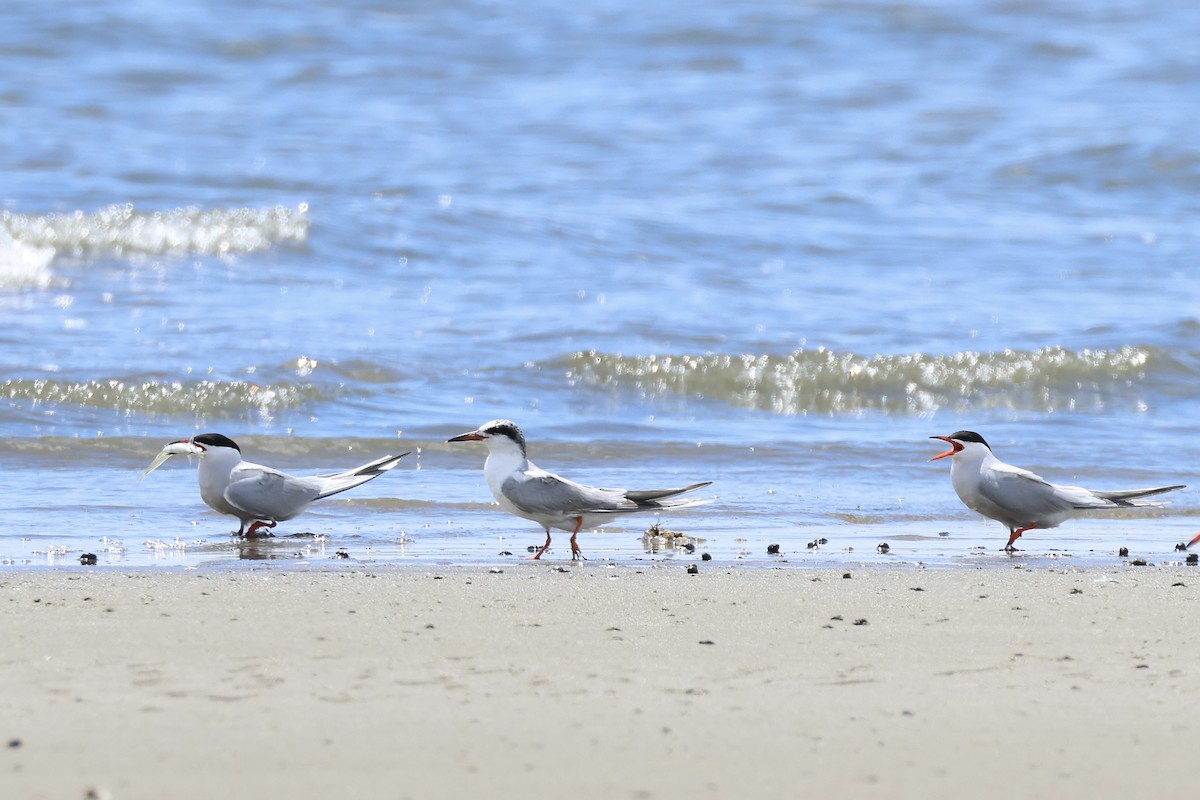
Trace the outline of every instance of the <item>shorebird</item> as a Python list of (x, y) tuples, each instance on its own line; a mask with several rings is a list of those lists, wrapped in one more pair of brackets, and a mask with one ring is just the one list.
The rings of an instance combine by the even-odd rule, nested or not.
[(175, 454), (200, 456), (198, 478), (201, 496), (206, 504), (219, 513), (237, 517), (241, 524), (236, 535), (255, 536), (263, 528), (270, 529), (301, 514), (313, 502), (364, 484), (394, 467), (407, 453), (396, 456), (388, 455), (357, 468), (337, 473), (304, 477), (295, 477), (269, 467), (242, 460), (240, 448), (234, 441), (219, 433), (207, 433), (167, 444), (143, 474), (143, 478)]
[(501, 508), (513, 514), (536, 522), (544, 528), (547, 540), (532, 558), (539, 559), (551, 545), (551, 528), (572, 532), (570, 541), (573, 560), (583, 557), (576, 538), (580, 530), (594, 528), (621, 514), (684, 508), (710, 502), (703, 499), (675, 499), (680, 495), (710, 485), (712, 481), (693, 484), (682, 488), (647, 490), (606, 489), (580, 484), (541, 469), (527, 459), (525, 435), (513, 421), (500, 419), (489, 421), (475, 430), (450, 438), (448, 442), (483, 441), (489, 450), (484, 469), (488, 485)]
[(952, 456), (951, 475), (952, 483), (959, 498), (967, 507), (1006, 526), (1010, 535), (1004, 551), (1015, 551), (1014, 542), (1029, 530), (1056, 527), (1082, 510), (1096, 510), (1159, 505), (1139, 501), (1143, 498), (1183, 488), (1179, 485), (1116, 491), (1103, 491), (1053, 484), (1032, 472), (1006, 463), (995, 457), (984, 438), (973, 431), (959, 431), (948, 436), (929, 437), (947, 442), (952, 449), (933, 457), (930, 461)]

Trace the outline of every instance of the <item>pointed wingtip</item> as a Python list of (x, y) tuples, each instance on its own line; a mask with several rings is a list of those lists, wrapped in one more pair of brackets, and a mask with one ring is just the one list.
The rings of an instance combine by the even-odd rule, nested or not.
[(390, 470), (396, 466), (402, 458), (411, 454), (412, 451), (408, 451), (394, 456), (389, 455), (380, 460), (376, 468), (377, 472), (382, 473)]

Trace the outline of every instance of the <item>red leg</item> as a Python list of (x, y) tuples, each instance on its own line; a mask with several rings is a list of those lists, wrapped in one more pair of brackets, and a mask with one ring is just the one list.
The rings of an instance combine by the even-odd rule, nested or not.
[(1026, 531), (1035, 529), (1039, 526), (1035, 524), (1020, 528), (1019, 528), (1011, 532), (1009, 540), (1003, 550), (1007, 552), (1013, 552), (1017, 550), (1013, 545), (1016, 540), (1022, 536)]
[(532, 560), (539, 560), (545, 551), (546, 552), (550, 546), (551, 542), (551, 536), (548, 527), (546, 530), (546, 541), (545, 543), (532, 558)]
[[(252, 537), (256, 535), (256, 532), (262, 528), (273, 529), (278, 523), (274, 521), (269, 521), (257, 520), (250, 526), (245, 535), (247, 537)], [(262, 535), (266, 536), (271, 535), (268, 533)]]
[(572, 553), (572, 559), (575, 560), (579, 559), (588, 560), (583, 555), (577, 543), (576, 538), (583, 524), (583, 517), (579, 516), (570, 541)]

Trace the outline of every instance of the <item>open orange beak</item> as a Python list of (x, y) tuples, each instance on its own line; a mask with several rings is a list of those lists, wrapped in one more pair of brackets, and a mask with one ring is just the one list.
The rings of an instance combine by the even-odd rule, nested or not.
[(932, 436), (929, 438), (941, 440), (949, 444), (952, 449), (931, 458), (930, 461), (937, 460), (955, 455), (963, 449), (963, 445), (946, 436)]

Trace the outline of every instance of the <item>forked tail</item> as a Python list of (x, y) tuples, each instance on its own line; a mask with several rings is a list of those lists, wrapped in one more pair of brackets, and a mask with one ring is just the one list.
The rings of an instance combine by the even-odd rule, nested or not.
[(703, 499), (673, 499), (680, 495), (711, 485), (712, 481), (706, 481), (681, 488), (649, 490), (637, 490), (625, 492), (625, 497), (636, 504), (640, 508), (679, 508), (703, 504), (711, 501)]
[(406, 452), (395, 456), (389, 455), (353, 469), (338, 473), (320, 476), (323, 482), (322, 490), (315, 499), (321, 499), (359, 486), (394, 468), (401, 459), (411, 452)]
[(1137, 502), (1143, 498), (1149, 497), (1184, 488), (1186, 485), (1170, 485), (1172, 486), (1113, 491), (1092, 491), (1093, 494), (1120, 507), (1140, 507), (1161, 505), (1157, 502)]

